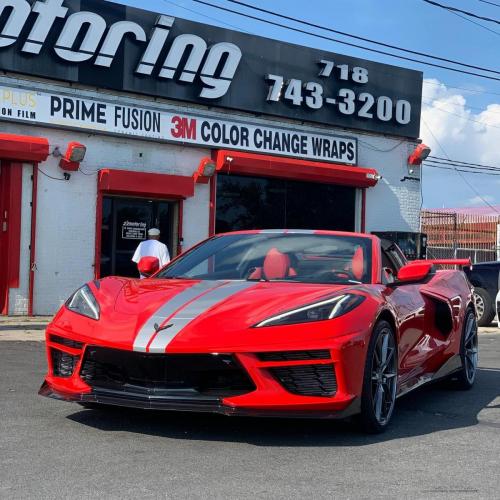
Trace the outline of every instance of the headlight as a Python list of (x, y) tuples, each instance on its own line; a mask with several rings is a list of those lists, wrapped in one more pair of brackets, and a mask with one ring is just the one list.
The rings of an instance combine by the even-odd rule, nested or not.
[(338, 317), (351, 311), (358, 306), (365, 300), (364, 296), (352, 294), (343, 294), (345, 295), (336, 296), (332, 298), (294, 309), (269, 318), (255, 325), (254, 327), (273, 326), (320, 321), (332, 319)]
[(88, 285), (84, 285), (71, 296), (66, 303), (66, 307), (70, 310), (74, 312), (93, 319), (98, 320), (100, 316), (100, 308), (91, 290)]

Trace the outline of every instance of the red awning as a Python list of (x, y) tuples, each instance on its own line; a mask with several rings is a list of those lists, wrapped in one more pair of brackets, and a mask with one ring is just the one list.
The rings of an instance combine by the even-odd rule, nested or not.
[(0, 133), (0, 158), (2, 159), (19, 161), (24, 162), (38, 162), (45, 161), (49, 154), (49, 143), (46, 138)]
[(186, 198), (194, 196), (194, 177), (151, 173), (109, 169), (99, 170), (98, 182), (99, 190), (110, 193), (121, 194), (131, 194), (136, 196), (157, 197)]
[[(336, 184), (362, 188), (375, 186), (380, 178), (379, 174), (375, 169), (305, 160), (224, 150), (219, 150), (217, 154), (216, 164), (217, 171), (248, 175), (252, 175), (283, 178), (304, 181)], [(229, 157), (233, 161), (228, 161)]]

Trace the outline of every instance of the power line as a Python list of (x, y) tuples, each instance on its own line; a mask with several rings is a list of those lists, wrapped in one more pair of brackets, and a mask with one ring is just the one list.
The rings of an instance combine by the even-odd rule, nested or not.
[(461, 13), (471, 17), (485, 21), (492, 22), (500, 25), (500, 20), (487, 17), (476, 14), (472, 12), (463, 10), (455, 7), (442, 4), (437, 2), (433, 0), (423, 0), (424, 2), (429, 4), (449, 11)]
[(229, 2), (246, 7), (247, 8), (277, 17), (322, 30), (363, 41), (373, 44), (420, 56), (464, 66), (475, 69), (500, 74), (500, 71), (493, 70), (488, 68), (472, 65), (450, 59), (437, 56), (423, 52), (408, 49), (360, 36), (341, 31), (335, 29), (310, 22), (269, 10), (249, 4), (239, 0), (228, 0)]
[(492, 5), (498, 7), (500, 7), (500, 4), (495, 3), (490, 1), (484, 0), (477, 0), (483, 3)]
[(428, 80), (424, 80), (424, 85), (433, 85), (438, 86), (442, 85), (446, 86), (447, 89), (453, 89), (462, 90), (473, 93), (480, 94), (484, 94), (499, 95), (500, 97), (500, 92), (494, 92), (482, 90), (467, 88), (469, 87), (464, 87), (454, 86), (446, 84), (446, 82), (433, 82)]
[[(460, 170), (455, 167), (452, 167), (459, 176), (460, 176), (463, 181), (483, 202), (497, 213), (500, 213), (497, 208), (492, 205), (485, 199), (483, 197), (476, 189), (466, 178)], [(449, 156), (446, 151), (437, 138), (434, 134), (432, 130), (426, 122), (422, 116), (422, 121), (432, 136), (447, 159), (451, 161)]]
[(495, 125), (487, 123), (467, 117), (463, 115), (449, 111), (440, 107), (436, 106), (430, 101), (423, 100), (424, 103), (430, 106), (431, 105), (432, 109), (433, 109), (452, 115), (456, 116), (465, 120), (483, 125), (487, 127), (500, 129), (500, 126)]
[(424, 162), (424, 166), (427, 168), (432, 168), (444, 170), (449, 170), (461, 173), (480, 175), (500, 176), (500, 173), (489, 172), (469, 171), (471, 170), (462, 169), (452, 166), (449, 167), (445, 166), (441, 166), (429, 164), (428, 162)]
[(180, 8), (197, 15), (211, 20), (224, 25), (240, 31), (247, 32), (245, 33), (252, 34), (246, 30), (242, 28), (237, 27), (229, 23), (222, 21), (221, 20), (199, 12), (195, 10), (176, 3), (170, 0), (162, 0), (166, 3), (168, 3), (176, 7)]
[(375, 49), (325, 36), (320, 34), (287, 25), (269, 20), (260, 18), (247, 13), (243, 13), (202, 0), (193, 0), (194, 2), (208, 6), (220, 10), (238, 15), (271, 25), (297, 32), (318, 38), (368, 51), (385, 55), (391, 57), (439, 68), (458, 73), (465, 74), (496, 81), (500, 81), (500, 78), (495, 77), (449, 67), (442, 65), (424, 61)]
[(464, 165), (475, 166), (485, 168), (491, 168), (500, 169), (500, 166), (498, 167), (493, 166), (467, 162), (465, 162), (457, 160), (448, 160), (448, 159), (436, 156), (430, 155), (428, 158), (445, 161), (451, 161), (454, 163), (462, 164)]
[[(472, 106), (468, 104), (466, 106), (468, 109), (472, 109), (485, 113), (500, 114), (500, 111), (498, 111), (488, 110), (487, 108), (483, 108)], [(447, 102), (446, 104), (457, 107), (462, 107), (466, 105), (450, 102)], [(436, 99), (433, 101), (427, 100), (423, 100), (424, 103), (429, 105), (432, 104), (437, 101), (440, 101), (440, 99)]]
[(496, 175), (500, 175), (500, 169), (496, 168), (483, 168), (465, 165), (462, 165), (449, 162), (444, 162), (433, 160), (426, 159), (426, 161), (429, 165), (436, 166), (441, 166), (454, 167), (462, 169), (466, 169), (465, 171), (473, 173), (495, 173)]
[(38, 170), (41, 174), (50, 179), (57, 181), (61, 181), (65, 182), (66, 180), (67, 179), (61, 178), (57, 178), (50, 175), (44, 172), (42, 169), (38, 168)]
[(448, 12), (468, 22), (473, 24), (498, 36), (500, 36), (500, 32), (494, 30), (480, 23), (458, 13), (456, 12), (450, 11)]

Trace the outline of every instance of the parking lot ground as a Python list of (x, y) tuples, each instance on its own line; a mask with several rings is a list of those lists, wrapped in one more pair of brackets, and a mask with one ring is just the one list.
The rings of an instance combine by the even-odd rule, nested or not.
[(364, 436), (349, 422), (236, 418), (198, 414), (147, 412), (118, 409), (113, 411), (87, 410), (76, 405), (42, 398), (37, 393), (45, 372), (44, 343), (29, 341), (0, 341), (0, 498), (170, 498), (209, 499), (230, 498), (315, 498), (369, 499), (406, 498), (500, 499), (500, 333), (482, 333), (480, 337), (480, 367), (476, 385), (471, 391), (461, 392), (443, 384), (423, 388), (399, 400), (392, 425), (384, 435)]

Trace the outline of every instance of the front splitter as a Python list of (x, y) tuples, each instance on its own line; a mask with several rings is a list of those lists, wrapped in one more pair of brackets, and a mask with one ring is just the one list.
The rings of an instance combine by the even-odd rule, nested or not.
[(297, 410), (289, 409), (280, 410), (260, 408), (245, 408), (228, 406), (223, 404), (221, 398), (200, 395), (195, 397), (172, 396), (166, 397), (141, 394), (135, 394), (128, 392), (103, 389), (96, 389), (88, 393), (63, 393), (55, 390), (45, 381), (39, 391), (39, 395), (61, 401), (108, 405), (147, 410), (157, 410), (187, 412), (214, 413), (230, 416), (313, 419), (341, 419), (349, 417), (359, 412), (360, 406), (357, 398), (343, 411), (333, 411), (327, 410), (319, 411)]

